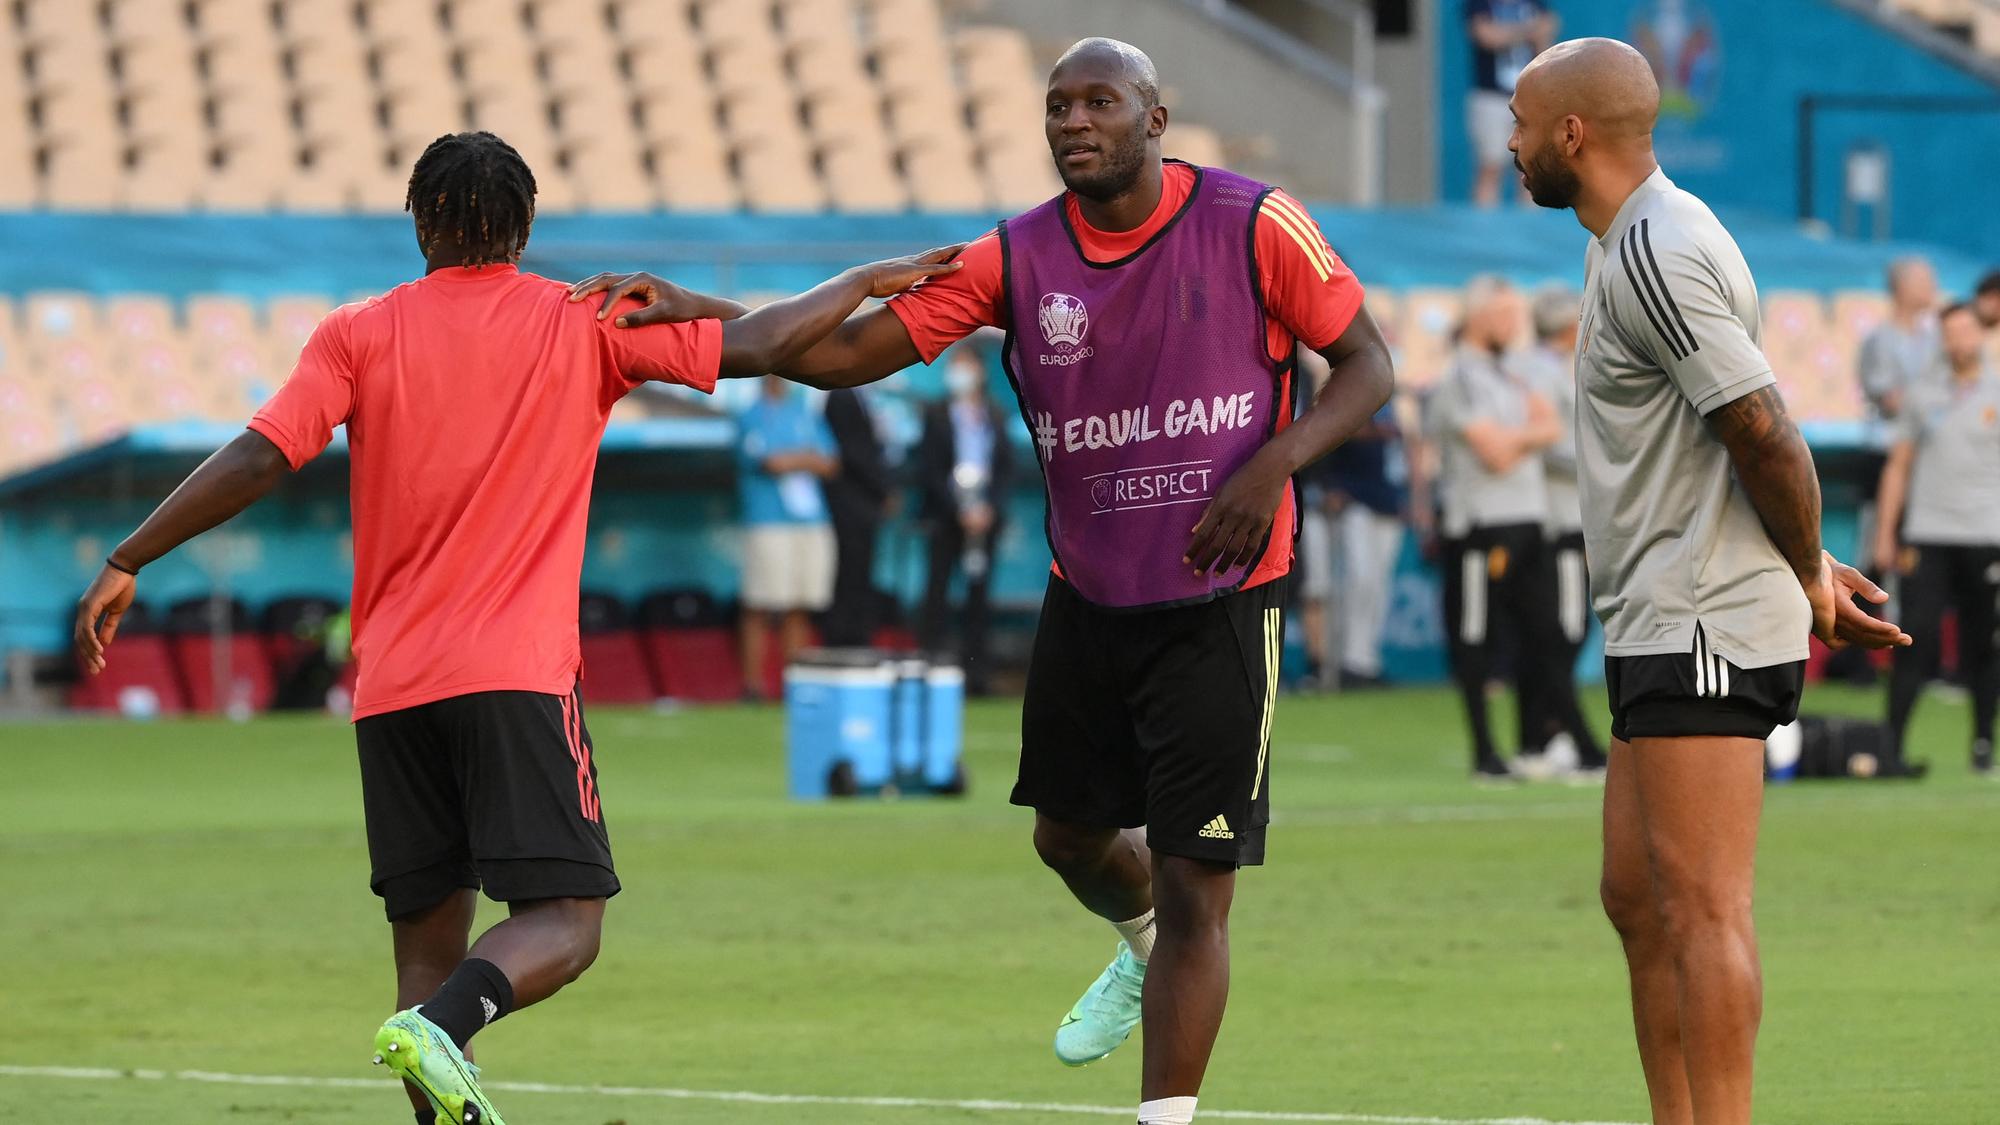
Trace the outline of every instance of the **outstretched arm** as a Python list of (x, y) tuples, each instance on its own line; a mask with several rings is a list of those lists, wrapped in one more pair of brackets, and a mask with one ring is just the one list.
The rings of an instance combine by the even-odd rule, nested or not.
[(724, 378), (774, 374), (820, 389), (859, 386), (921, 361), (895, 314), (879, 308), (857, 316), (850, 315), (869, 297), (888, 297), (926, 278), (948, 274), (961, 267), (953, 259), (963, 247), (953, 246), (852, 268), (806, 292), (747, 311), (738, 303), (687, 290), (650, 274), (600, 275), (571, 286), (571, 301), (599, 292), (607, 293), (598, 317), (608, 317), (618, 302), (629, 296), (649, 301), (645, 308), (618, 315), (616, 325), (621, 328), (713, 317), (724, 321), (721, 366)]
[(248, 429), (207, 459), (110, 555), (106, 565), (79, 602), (74, 634), (75, 649), (86, 670), (93, 674), (104, 668), (104, 647), (114, 638), (120, 619), (132, 602), (138, 570), (199, 534), (225, 522), (268, 493), (290, 468), (285, 456), (266, 436)]
[(1193, 529), (1193, 539), (1184, 560), (1199, 574), (1222, 571), (1250, 562), (1270, 529), (1288, 481), (1299, 470), (1333, 450), (1369, 422), (1393, 391), (1393, 370), (1388, 348), (1370, 314), (1361, 308), (1340, 336), (1319, 352), (1332, 368), (1325, 384), (1306, 412), (1273, 437), (1225, 483)]

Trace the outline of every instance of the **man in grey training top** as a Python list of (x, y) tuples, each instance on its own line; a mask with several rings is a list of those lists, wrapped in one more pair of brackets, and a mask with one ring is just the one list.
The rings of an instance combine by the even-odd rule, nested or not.
[(1557, 43), (1523, 71), (1512, 104), (1516, 125), (1510, 144), (1527, 191), (1543, 207), (1572, 208), (1591, 235), (1578, 352), (1577, 459), (1594, 606), (1604, 626), (1613, 733), (1604, 809), (1603, 900), (1628, 959), (1638, 1044), (1656, 1125), (1748, 1125), (1761, 984), (1750, 908), (1766, 736), (1796, 715), (1809, 639), (1880, 646), (1908, 642), (1895, 626), (1868, 616), (1852, 600), (1856, 591), (1878, 602), (1887, 596), (1820, 549), (1820, 495), (1812, 458), (1786, 411), (1761, 348), (1756, 288), (1736, 244), (1703, 203), (1667, 180), (1651, 150), (1660, 97), (1651, 68), (1639, 51), (1612, 39)]

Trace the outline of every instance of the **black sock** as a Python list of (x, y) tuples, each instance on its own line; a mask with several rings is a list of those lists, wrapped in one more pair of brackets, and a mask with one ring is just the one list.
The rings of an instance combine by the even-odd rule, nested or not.
[(514, 998), (512, 986), (498, 967), (483, 959), (469, 958), (462, 962), (434, 995), (420, 1006), (422, 1015), (446, 1033), (461, 1050), (480, 1029), (506, 1015), (513, 1007)]
[(415, 1115), (417, 1123), (417, 1125), (435, 1125), (436, 1118), (436, 1114), (430, 1111), (417, 1111)]

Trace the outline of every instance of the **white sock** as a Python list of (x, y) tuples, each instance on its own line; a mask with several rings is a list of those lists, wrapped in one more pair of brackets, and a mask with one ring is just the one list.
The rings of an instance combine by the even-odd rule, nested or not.
[(1197, 1098), (1188, 1096), (1168, 1098), (1142, 1102), (1138, 1110), (1137, 1125), (1190, 1125), (1194, 1120)]
[(1143, 964), (1148, 961), (1154, 945), (1155, 933), (1155, 913), (1150, 908), (1142, 915), (1128, 921), (1112, 923), (1128, 945), (1135, 959)]

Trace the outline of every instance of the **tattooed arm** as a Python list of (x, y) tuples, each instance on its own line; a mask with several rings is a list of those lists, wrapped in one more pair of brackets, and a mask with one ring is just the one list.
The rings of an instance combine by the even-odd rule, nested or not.
[(1711, 430), (1729, 452), (1737, 476), (1751, 500), (1771, 538), (1808, 591), (1820, 583), (1823, 569), (1821, 542), (1821, 496), (1816, 470), (1809, 450), (1775, 386), (1766, 386), (1714, 410), (1706, 417)]
[(1857, 596), (1879, 606), (1888, 595), (1851, 567), (1839, 562), (1821, 548), (1820, 530), (1821, 500), (1816, 470), (1807, 445), (1789, 415), (1775, 386), (1767, 386), (1714, 410), (1706, 419), (1711, 429), (1728, 450), (1736, 473), (1769, 535), (1797, 576), (1813, 608), (1815, 636), (1834, 649), (1851, 644), (1871, 648), (1908, 645), (1911, 639), (1895, 625), (1869, 615), (1854, 603)]

